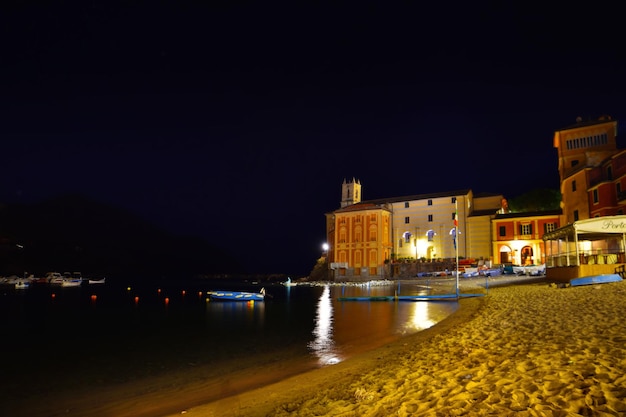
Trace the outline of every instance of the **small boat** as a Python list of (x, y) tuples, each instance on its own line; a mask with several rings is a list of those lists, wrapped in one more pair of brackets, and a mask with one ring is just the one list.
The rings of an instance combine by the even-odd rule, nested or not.
[(283, 281), (283, 285), (290, 287), (291, 286), (296, 286), (297, 284), (298, 283), (293, 283), (290, 277), (288, 277), (288, 278), (284, 283)]
[(570, 280), (570, 286), (578, 286), (596, 284), (605, 283), (618, 282), (623, 280), (621, 276), (617, 274), (599, 274), (601, 275), (596, 275), (574, 278)]
[(90, 284), (104, 284), (106, 279), (107, 278), (103, 278), (101, 279), (89, 279), (88, 282)]
[(82, 282), (82, 279), (64, 278), (61, 284), (62, 287), (74, 287), (81, 286)]
[(221, 290), (215, 291), (210, 291), (206, 294), (213, 300), (232, 301), (263, 301), (265, 297), (265, 290), (266, 289), (262, 288), (259, 293), (236, 291), (225, 291)]
[(45, 278), (46, 276), (46, 278), (50, 284), (58, 285), (62, 284), (63, 280), (63, 275), (57, 272), (47, 272)]
[(15, 284), (15, 288), (18, 289), (28, 289), (30, 286), (30, 282), (26, 280), (18, 280)]

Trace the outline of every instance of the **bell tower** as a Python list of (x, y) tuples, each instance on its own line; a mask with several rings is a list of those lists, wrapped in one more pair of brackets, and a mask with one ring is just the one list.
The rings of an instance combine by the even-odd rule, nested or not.
[(353, 178), (352, 180), (347, 182), (344, 178), (342, 185), (342, 191), (341, 208), (354, 204), (361, 202), (361, 185), (359, 181)]

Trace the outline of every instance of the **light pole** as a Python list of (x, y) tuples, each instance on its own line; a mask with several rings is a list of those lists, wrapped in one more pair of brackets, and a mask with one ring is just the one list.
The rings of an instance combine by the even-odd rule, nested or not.
[(325, 260), (327, 267), (326, 273), (326, 277), (327, 279), (329, 278), (330, 270), (329, 249), (329, 247), (330, 247), (328, 243), (323, 243), (322, 246), (322, 248), (325, 254)]

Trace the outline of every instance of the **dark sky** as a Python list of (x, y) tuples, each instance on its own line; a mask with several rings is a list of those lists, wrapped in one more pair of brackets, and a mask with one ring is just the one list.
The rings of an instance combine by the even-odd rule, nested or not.
[(82, 1), (43, 6), (36, 3), (0, 6), (0, 130), (2, 163), (0, 201), (31, 202), (73, 191), (133, 212), (174, 233), (200, 236), (231, 251), (258, 272), (308, 273), (320, 254), (325, 232), (324, 213), (338, 208), (343, 178), (360, 178), (364, 199), (369, 199), (464, 189), (501, 193), (510, 198), (535, 188), (558, 188), (557, 163), (552, 143), (553, 131), (575, 123), (576, 117), (593, 118), (606, 114), (623, 121), (626, 86), (624, 15), (597, 2), (593, 9), (531, 7), (521, 4), (438, 2), (438, 6), (423, 7), (419, 2), (188, 2), (184, 1), (138, 2)]

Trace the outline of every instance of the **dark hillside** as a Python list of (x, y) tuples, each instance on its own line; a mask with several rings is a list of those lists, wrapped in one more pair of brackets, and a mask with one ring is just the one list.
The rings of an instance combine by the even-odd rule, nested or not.
[(0, 274), (7, 275), (26, 270), (37, 275), (43, 274), (47, 271), (80, 271), (85, 275), (125, 275), (132, 274), (139, 277), (180, 278), (200, 274), (236, 273), (240, 272), (232, 257), (200, 238), (176, 236), (163, 231), (129, 212), (88, 199), (80, 195), (69, 195), (32, 205), (5, 205), (0, 208)]

